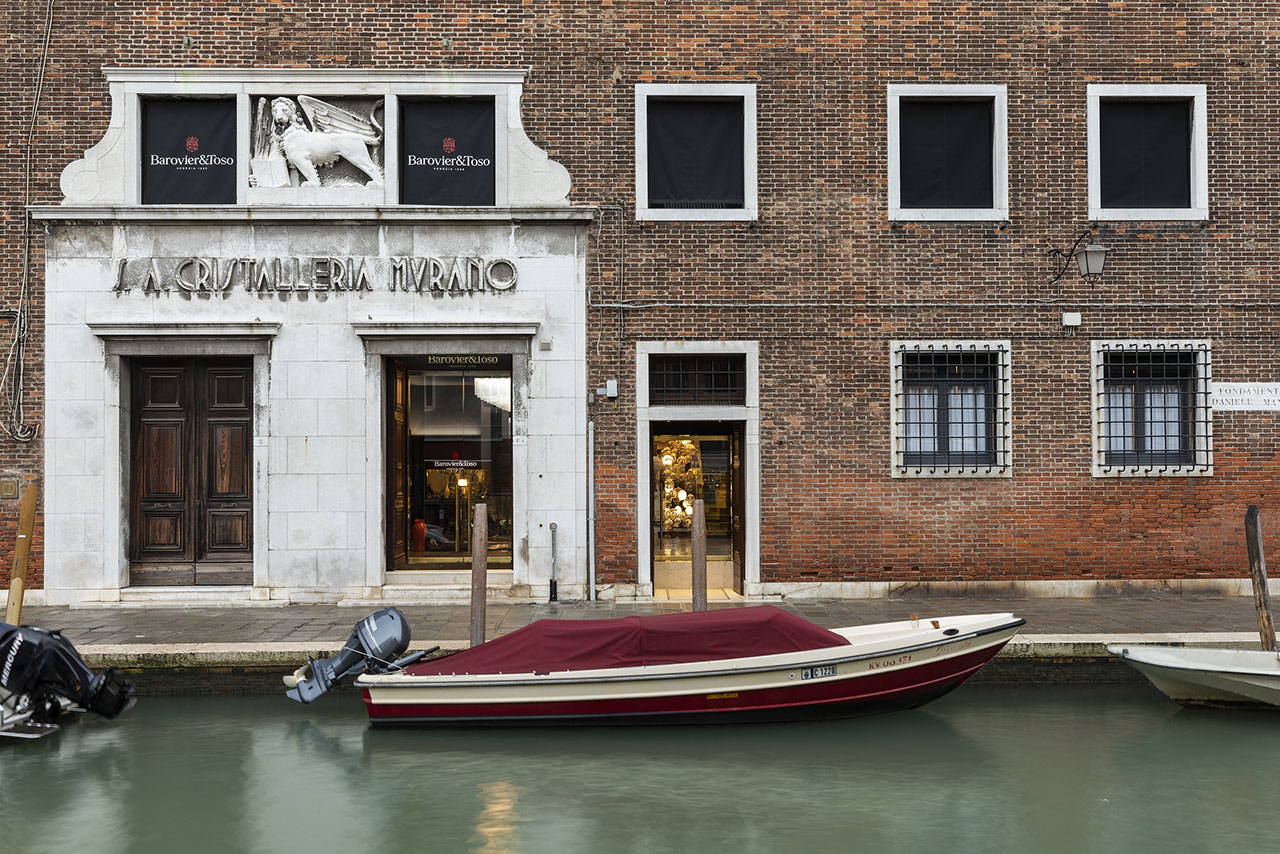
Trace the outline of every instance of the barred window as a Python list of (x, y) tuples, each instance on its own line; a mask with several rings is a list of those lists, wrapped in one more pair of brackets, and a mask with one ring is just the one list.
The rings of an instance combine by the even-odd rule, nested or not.
[(649, 404), (654, 406), (673, 405), (746, 405), (746, 383), (745, 356), (741, 354), (715, 355), (656, 355), (649, 356)]
[(1209, 345), (1195, 342), (1095, 342), (1096, 437), (1095, 474), (1159, 475), (1164, 474), (1210, 474), (1212, 412), (1208, 403), (1209, 377)]
[(1003, 475), (1009, 472), (1008, 344), (1001, 342), (963, 343), (923, 342), (893, 344), (894, 472), (896, 476), (945, 475)]

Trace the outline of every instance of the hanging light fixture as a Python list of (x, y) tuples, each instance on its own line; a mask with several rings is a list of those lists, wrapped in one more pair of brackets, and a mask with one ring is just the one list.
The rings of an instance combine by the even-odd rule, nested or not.
[(1073, 257), (1076, 262), (1079, 274), (1092, 287), (1102, 276), (1108, 249), (1095, 241), (1091, 230), (1087, 229), (1078, 236), (1068, 251), (1064, 252), (1052, 247), (1048, 254), (1053, 258), (1055, 268), (1049, 284), (1055, 284), (1064, 276)]

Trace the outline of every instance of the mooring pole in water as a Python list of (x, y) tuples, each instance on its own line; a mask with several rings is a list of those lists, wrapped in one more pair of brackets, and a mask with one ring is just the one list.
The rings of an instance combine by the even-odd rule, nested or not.
[(691, 536), (692, 544), (692, 607), (694, 611), (707, 611), (706, 525), (704, 499), (694, 499)]
[(472, 579), (471, 602), (471, 648), (485, 643), (485, 633), (487, 585), (487, 505), (483, 503), (475, 504), (472, 535)]
[(1245, 528), (1254, 600), (1257, 613), (1262, 650), (1276, 651), (1276, 635), (1270, 607), (1264, 553), (1261, 537), (1259, 512), (1257, 506), (1251, 505), (1247, 509), (1245, 517)]
[(24, 493), (20, 507), (15, 553), (14, 565), (12, 570), (4, 623), (19, 625), (34, 525), (38, 490), (36, 484), (30, 484)]

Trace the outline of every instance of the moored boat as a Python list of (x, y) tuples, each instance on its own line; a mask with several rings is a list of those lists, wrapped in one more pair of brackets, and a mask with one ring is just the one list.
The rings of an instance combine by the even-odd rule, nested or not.
[(1024, 621), (1010, 614), (945, 617), (827, 630), (770, 605), (721, 610), (599, 620), (542, 620), (470, 650), (380, 673), (364, 673), (356, 681), (374, 726), (468, 726), (713, 723), (840, 718), (918, 707), (953, 690), (980, 669), (1014, 636)]
[(1134, 646), (1112, 645), (1108, 650), (1142, 673), (1160, 690), (1172, 699), (1186, 706), (1260, 708), (1280, 709), (1280, 655), (1273, 651), (1159, 646)]

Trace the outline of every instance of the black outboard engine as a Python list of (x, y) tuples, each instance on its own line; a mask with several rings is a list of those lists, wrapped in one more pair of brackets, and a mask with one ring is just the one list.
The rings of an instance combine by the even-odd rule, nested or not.
[(117, 681), (115, 669), (108, 667), (95, 674), (85, 663), (71, 642), (58, 632), (27, 626), (16, 626), (0, 623), (0, 734), (42, 734), (55, 729), (64, 708), (93, 712), (112, 719), (133, 705), (137, 689), (131, 682)]
[(402, 668), (422, 658), (429, 651), (416, 653), (403, 659), (396, 660), (408, 647), (410, 640), (409, 626), (402, 614), (395, 607), (387, 607), (375, 612), (358, 623), (341, 651), (329, 658), (319, 659), (308, 658), (308, 664), (284, 678), (288, 697), (304, 704), (325, 693), (343, 679), (363, 672), (380, 673)]

